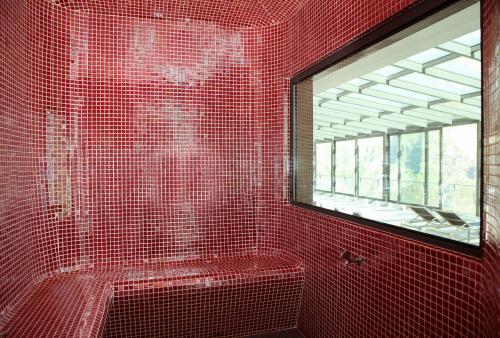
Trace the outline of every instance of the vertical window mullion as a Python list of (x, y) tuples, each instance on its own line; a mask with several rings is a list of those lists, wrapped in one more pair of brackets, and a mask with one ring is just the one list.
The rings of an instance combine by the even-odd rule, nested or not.
[(387, 134), (384, 134), (383, 139), (383, 144), (382, 173), (382, 196), (384, 201), (389, 201), (390, 197), (390, 157), (389, 150), (390, 152), (389, 137)]
[(438, 181), (439, 187), (439, 209), (442, 209), (443, 205), (443, 153), (444, 149), (443, 142), (443, 128), (440, 128), (439, 133), (440, 131), (439, 140), (439, 177)]
[(399, 134), (397, 135), (398, 145), (397, 153), (398, 167), (398, 175), (397, 179), (398, 185), (397, 202), (400, 203), (401, 199), (401, 134)]
[(476, 165), (476, 207), (476, 216), (480, 216), (481, 206), (480, 207), (481, 199), (481, 186), (482, 184), (481, 179), (482, 175), (481, 171), (482, 163), (481, 153), (480, 149), (482, 149), (481, 145), (482, 141), (482, 136), (481, 123), (477, 123), (477, 140), (476, 147), (478, 150), (476, 156), (477, 156)]
[(331, 152), (332, 150), (331, 165), (331, 189), (333, 195), (335, 192), (335, 186), (336, 178), (335, 180), (336, 166), (336, 143), (333, 139), (332, 142), (332, 147)]
[(355, 142), (354, 152), (355, 162), (355, 185), (354, 194), (355, 196), (359, 196), (359, 179), (360, 181), (359, 172), (359, 153), (358, 140), (356, 137)]
[(317, 190), (317, 154), (316, 156), (317, 150), (317, 142), (314, 142), (313, 145), (312, 163), (313, 173), (312, 178), (313, 176), (312, 189), (313, 192)]
[(427, 130), (424, 134), (424, 187), (424, 205), (428, 205), (429, 197), (429, 133)]

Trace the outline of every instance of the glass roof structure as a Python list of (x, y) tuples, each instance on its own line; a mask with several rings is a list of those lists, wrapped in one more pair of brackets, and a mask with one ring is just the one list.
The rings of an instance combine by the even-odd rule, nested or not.
[(315, 94), (313, 98), (314, 120), (314, 139), (318, 141), (325, 140), (337, 140), (405, 131), (420, 130), (459, 123), (481, 121), (481, 53), (480, 30), (478, 29), (436, 46), (420, 52), (409, 57)]

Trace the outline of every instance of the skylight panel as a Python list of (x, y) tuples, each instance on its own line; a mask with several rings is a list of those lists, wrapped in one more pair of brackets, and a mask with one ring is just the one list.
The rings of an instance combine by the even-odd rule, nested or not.
[(481, 40), (480, 30), (477, 30), (462, 36), (454, 40), (454, 41), (468, 46), (471, 47), (479, 44)]
[(450, 54), (450, 53), (440, 49), (434, 48), (432, 48), (425, 51), (412, 56), (408, 58), (407, 59), (407, 60), (421, 64), (429, 62), (442, 57)]
[(468, 86), (445, 80), (433, 77), (428, 75), (417, 73), (410, 73), (412, 74), (405, 75), (399, 78), (401, 80), (410, 83), (412, 83), (441, 91), (461, 95), (472, 93), (477, 91), (477, 89), (473, 87)]
[(479, 79), (481, 78), (481, 61), (466, 57), (460, 57), (437, 65), (434, 67), (454, 73), (467, 76), (472, 78)]
[(339, 94), (343, 92), (343, 90), (335, 88), (331, 88), (325, 91), (328, 93), (333, 94)]
[(364, 79), (356, 78), (354, 79), (349, 81), (346, 83), (352, 85), (357, 86), (361, 86), (370, 82), (370, 81)]
[(396, 74), (404, 70), (402, 68), (391, 65), (388, 66), (384, 67), (377, 70), (373, 72), (375, 74), (386, 77)]

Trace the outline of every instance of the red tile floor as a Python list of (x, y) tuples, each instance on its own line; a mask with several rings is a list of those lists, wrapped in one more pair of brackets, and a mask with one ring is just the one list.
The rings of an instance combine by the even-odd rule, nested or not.
[(268, 333), (266, 334), (256, 335), (244, 337), (242, 338), (304, 338), (304, 336), (296, 329), (291, 329), (289, 330), (285, 330), (277, 332)]

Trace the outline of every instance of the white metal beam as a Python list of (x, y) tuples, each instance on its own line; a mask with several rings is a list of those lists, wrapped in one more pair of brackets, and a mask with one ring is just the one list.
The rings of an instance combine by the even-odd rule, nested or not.
[(321, 104), (321, 107), (332, 110), (345, 112), (350, 113), (359, 114), (363, 116), (378, 117), (384, 111), (377, 109), (375, 109), (364, 106), (348, 103), (340, 101), (328, 101)]
[(336, 125), (336, 124), (329, 127), (333, 130), (336, 130), (341, 131), (346, 133), (353, 132), (359, 134), (370, 134), (374, 131), (371, 129), (348, 125)]
[(380, 98), (392, 100), (398, 102), (403, 103), (414, 106), (426, 108), (428, 107), (428, 102), (421, 100), (416, 99), (406, 96), (402, 96), (387, 92), (378, 90), (373, 88), (368, 88), (361, 91), (361, 93), (367, 95)]
[(405, 115), (424, 118), (428, 120), (445, 124), (453, 124), (454, 115), (433, 110), (424, 108), (415, 108), (413, 109), (404, 111), (403, 114)]
[(471, 47), (462, 44), (454, 41), (448, 41), (436, 47), (438, 48), (448, 52), (454, 53), (465, 56), (469, 57), (473, 57), (473, 51)]
[(362, 98), (363, 94), (357, 94), (356, 96), (352, 95), (347, 95), (340, 98), (341, 101), (350, 103), (358, 105), (362, 107), (365, 106), (377, 109), (384, 111), (396, 113), (401, 113), (401, 108), (387, 104), (375, 102), (368, 100)]
[(390, 81), (390, 85), (401, 88), (428, 95), (430, 95), (445, 99), (447, 100), (461, 102), (461, 96), (453, 93), (425, 86), (399, 79), (395, 79)]
[(350, 136), (358, 136), (361, 132), (356, 131), (352, 130), (343, 129), (327, 127), (319, 127), (319, 129), (318, 130), (325, 133), (336, 134), (342, 134)]
[(375, 124), (367, 122), (364, 120), (360, 121), (362, 122), (348, 122), (347, 125), (357, 127), (365, 128), (369, 129), (373, 131), (377, 131), (387, 133), (389, 129), (389, 127)]
[(395, 122), (393, 121), (383, 120), (375, 118), (367, 118), (362, 120), (364, 121), (362, 122), (368, 122), (373, 124), (378, 125), (386, 126), (393, 129), (404, 130), (409, 126), (405, 123)]
[(330, 138), (332, 139), (336, 137), (340, 138), (344, 138), (349, 135), (347, 135), (343, 133), (335, 132), (331, 131), (315, 130), (313, 134), (313, 135), (315, 139), (320, 138)]
[(424, 128), (428, 126), (428, 120), (417, 117), (406, 116), (401, 114), (389, 114), (381, 117), (381, 119), (386, 120), (394, 121), (395, 122), (399, 122), (407, 124), (407, 126), (411, 126), (412, 125), (420, 127), (424, 127)]
[(331, 117), (332, 118), (341, 118), (345, 120), (359, 121), (360, 120), (362, 116), (361, 114), (344, 112), (320, 107), (313, 107), (313, 117), (319, 119), (323, 119)]
[(323, 117), (319, 118), (316, 116), (314, 116), (314, 122), (316, 122), (323, 123), (321, 122), (332, 124), (330, 123), (342, 124), (346, 123), (346, 119), (344, 119), (336, 117), (329, 117), (325, 118)]
[(481, 120), (481, 114), (455, 108), (451, 107), (447, 105), (439, 104), (441, 105), (435, 105), (431, 108), (434, 110), (452, 114), (459, 117), (477, 120)]

